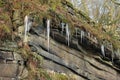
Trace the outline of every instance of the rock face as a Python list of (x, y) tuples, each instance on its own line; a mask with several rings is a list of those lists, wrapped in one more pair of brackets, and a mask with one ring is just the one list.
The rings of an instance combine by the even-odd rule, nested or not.
[[(22, 57), (17, 53), (13, 52), (12, 50), (8, 50), (0, 47), (1, 51), (0, 52), (0, 79), (3, 80), (16, 80), (21, 79), (27, 77), (28, 73), (28, 72), (25, 67), (24, 65), (24, 61)], [(26, 73), (25, 75), (24, 73), (25, 73)], [(24, 75), (23, 77), (23, 73)]]
[[(15, 9), (13, 6), (12, 9), (14, 9), (11, 14), (11, 19), (12, 23), (11, 26), (14, 26), (13, 31), (18, 31), (18, 33), (14, 33), (15, 37), (16, 35), (17, 37), (13, 39), (18, 43), (13, 42), (7, 43), (2, 45), (2, 47), (0, 44), (0, 80), (20, 80), (28, 76), (28, 71), (25, 66), (25, 62), (21, 55), (14, 50), (15, 49), (23, 46), (22, 39), (23, 41), (24, 35), (23, 37), (24, 32), (24, 28), (23, 24), (24, 24), (23, 16), (29, 12), (29, 10), (34, 9), (32, 12), (36, 14), (40, 13), (39, 16), (33, 14), (30, 15), (36, 17), (36, 21), (40, 22), (41, 25), (37, 28), (36, 25), (30, 30), (30, 34), (28, 34), (28, 45), (29, 45), (32, 52), (35, 52), (35, 54), (38, 54), (44, 58), (42, 67), (48, 70), (49, 71), (54, 71), (60, 73), (66, 74), (70, 76), (72, 76), (76, 78), (76, 80), (119, 80), (120, 76), (120, 57), (119, 50), (113, 53), (113, 52), (112, 48), (109, 48), (109, 43), (107, 43), (104, 50), (105, 55), (104, 57), (101, 53), (101, 44), (105, 44), (103, 43), (99, 43), (100, 40), (97, 40), (95, 36), (90, 34), (83, 25), (80, 21), (83, 20), (76, 17), (84, 18), (82, 19), (89, 24), (94, 24), (94, 22), (90, 22), (90, 18), (85, 15), (80, 11), (75, 10), (71, 4), (64, 0), (61, 0), (61, 5), (62, 3), (63, 8), (59, 8), (59, 6), (56, 7), (56, 11), (55, 12), (45, 6), (35, 5), (33, 0), (29, 1), (29, 4), (28, 2), (23, 0), (21, 7), (23, 8)], [(50, 45), (48, 50), (48, 48), (46, 28), (45, 29), (46, 23), (46, 17), (43, 23), (43, 27), (42, 24), (42, 20), (39, 21), (39, 17), (41, 18), (46, 16), (51, 18), (51, 25), (49, 26), (53, 27), (50, 30)], [(66, 30), (60, 26), (61, 22), (72, 22), (75, 24), (70, 24), (75, 28), (79, 28), (77, 32), (72, 34), (72, 29), (70, 34), (70, 31)], [(19, 3), (20, 2), (16, 0), (12, 0), (14, 1)], [(65, 37), (69, 36), (69, 40), (70, 41)], [(6, 24), (4, 21), (0, 23)], [(70, 35), (66, 36), (66, 33)], [(36, 9), (38, 7), (41, 9)], [(51, 8), (49, 5), (47, 6)], [(65, 18), (69, 18), (68, 20)], [(69, 42), (69, 45), (67, 45), (68, 43)], [(65, 10), (63, 9), (66, 8)], [(10, 10), (5, 10), (8, 11)]]
[[(111, 53), (109, 50), (108, 56), (105, 56), (110, 59), (108, 60), (107, 60), (101, 57), (100, 49), (98, 45), (95, 45), (95, 43), (91, 43), (87, 37), (84, 37), (82, 42), (81, 44), (81, 39), (79, 36), (78, 38), (72, 37), (70, 41), (70, 45), (68, 47), (66, 36), (62, 35), (59, 30), (52, 30), (51, 28), (50, 39), (50, 43), (49, 52), (48, 50), (48, 46), (46, 34), (44, 34), (45, 30), (45, 28), (41, 27), (35, 27), (37, 28), (32, 28), (30, 33), (28, 37), (28, 44), (30, 47), (32, 52), (34, 52), (37, 54), (38, 54), (44, 58), (42, 67), (48, 71), (52, 71), (64, 74), (75, 77), (76, 80), (119, 80), (120, 76), (120, 70), (119, 66), (120, 64), (119, 60), (119, 56), (117, 56), (117, 60), (115, 57), (112, 63), (111, 60)], [(15, 48), (19, 47), (14, 43), (11, 42), (6, 44), (11, 44), (6, 47), (0, 47), (0, 79), (7, 80), (17, 80), (22, 79), (28, 76), (28, 72), (24, 65), (24, 59), (16, 52), (14, 52), (14, 48)]]
[[(107, 58), (109, 58), (109, 60), (102, 60), (105, 58), (101, 58), (100, 48), (96, 45), (93, 44), (95, 43), (91, 43), (87, 37), (82, 39), (84, 40), (82, 42), (81, 44), (81, 39), (72, 37), (70, 41), (70, 45), (68, 47), (66, 36), (62, 35), (59, 30), (52, 30), (51, 28), (51, 34), (50, 32), (51, 37), (50, 39), (50, 43), (49, 52), (48, 49), (47, 42), (47, 38), (43, 31), (46, 30), (42, 27), (37, 27), (32, 29), (30, 34), (29, 35), (28, 39), (29, 41), (28, 43), (31, 49), (31, 51), (36, 53), (37, 54), (38, 54), (44, 58), (42, 67), (45, 69), (56, 72), (74, 76), (76, 80), (115, 80), (119, 80), (120, 76), (120, 71), (119, 64), (120, 66), (119, 57), (118, 55), (116, 60), (114, 57), (113, 63), (114, 61), (114, 65), (111, 61), (111, 57), (108, 56), (112, 53), (109, 51)], [(28, 72), (24, 65), (24, 59), (17, 53), (13, 51), (15, 50), (12, 50), (18, 46), (14, 43), (8, 43), (6, 44), (11, 44), (6, 46), (9, 48), (0, 47), (0, 78), (4, 80), (17, 80), (22, 79), (28, 76)], [(92, 49), (91, 51), (89, 50)]]
[[(64, 73), (70, 75), (74, 75), (76, 76), (76, 80), (87, 80), (85, 79), (92, 80), (119, 80), (120, 74), (120, 69), (116, 67), (111, 63), (113, 62), (103, 60), (99, 55), (99, 50), (98, 52), (96, 51), (91, 52), (86, 50), (81, 46), (83, 45), (77, 45), (80, 44), (75, 42), (77, 41), (74, 40), (70, 42), (71, 46), (69, 48), (66, 44), (66, 40), (65, 42), (64, 36), (62, 36), (60, 37), (61, 34), (60, 33), (56, 34), (53, 34), (53, 30), (52, 32), (51, 30), (51, 36), (52, 38), (50, 38), (50, 47), (49, 51), (48, 51), (46, 35), (42, 33), (37, 29), (33, 29), (32, 33), (29, 37), (29, 43), (28, 43), (31, 48), (32, 51), (35, 52), (40, 55), (44, 57), (43, 67), (46, 69), (56, 71), (54, 72)], [(53, 37), (52, 35), (53, 35), (55, 36)], [(57, 39), (57, 43), (56, 41)]]

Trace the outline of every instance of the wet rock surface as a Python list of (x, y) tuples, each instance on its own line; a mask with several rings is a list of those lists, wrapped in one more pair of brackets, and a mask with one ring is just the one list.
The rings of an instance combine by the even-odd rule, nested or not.
[[(67, 40), (65, 35), (61, 34), (59, 30), (51, 30), (50, 36), (50, 41), (49, 52), (48, 50), (48, 46), (47, 39), (45, 31), (47, 29), (43, 28), (35, 27), (37, 28), (32, 28), (28, 37), (28, 44), (31, 49), (31, 51), (36, 53), (37, 54), (38, 54), (44, 58), (42, 67), (47, 70), (54, 71), (54, 72), (63, 73), (69, 75), (75, 76), (76, 78), (76, 80), (119, 80), (120, 73), (120, 69), (119, 67), (120, 63), (119, 58), (118, 56), (114, 57), (114, 63), (111, 62), (111, 51), (109, 51), (108, 56), (107, 56), (110, 60), (104, 60), (100, 52), (100, 48), (99, 45), (94, 45), (87, 37), (83, 39), (82, 43), (81, 44), (81, 39), (79, 36), (78, 38), (72, 37), (70, 41), (70, 45), (68, 47), (67, 42)], [(28, 76), (28, 71), (25, 67), (24, 62), (25, 62), (23, 58), (18, 53), (13, 50), (17, 48), (18, 48), (17, 44), (13, 42), (9, 43), (6, 44), (10, 44), (6, 47), (0, 47), (0, 78), (4, 80), (17, 80), (22, 79)], [(91, 50), (92, 48), (92, 52)]]
[[(43, 56), (45, 60), (44, 61), (43, 66), (45, 69), (52, 70), (56, 72), (68, 74), (73, 74), (77, 76), (77, 80), (111, 80), (118, 80), (119, 78), (120, 70), (119, 68), (114, 66), (111, 61), (107, 61), (102, 59), (99, 55), (99, 49), (97, 53), (97, 51), (93, 51), (92, 54), (85, 49), (81, 44), (77, 43), (74, 39), (70, 41), (70, 45), (69, 48), (65, 42), (66, 39), (58, 32), (51, 32), (50, 44), (49, 50), (48, 52), (47, 40), (46, 35), (42, 33), (38, 32), (40, 33), (36, 32), (39, 30), (34, 29), (34, 32), (36, 33), (32, 33), (29, 37), (29, 43), (28, 43), (33, 51), (42, 56)], [(73, 45), (76, 45), (76, 47), (73, 47)], [(119, 61), (118, 63), (115, 65), (118, 65)]]

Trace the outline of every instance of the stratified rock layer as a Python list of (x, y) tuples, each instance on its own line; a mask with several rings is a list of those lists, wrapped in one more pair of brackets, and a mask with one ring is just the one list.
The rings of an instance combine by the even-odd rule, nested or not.
[[(9, 48), (1, 47), (0, 48), (1, 52), (0, 50), (0, 80), (17, 80), (22, 79), (26, 77), (27, 77), (28, 73), (28, 72), (25, 67), (24, 65), (24, 61), (22, 57), (20, 56), (22, 55), (20, 55), (12, 50), (13, 49), (10, 50)], [(12, 48), (15, 49), (15, 48), (16, 47)], [(23, 75), (24, 73), (24, 77)]]
[[(65, 41), (64, 37), (62, 38), (59, 37), (61, 36), (56, 36), (57, 37), (59, 41), (57, 42), (53, 39), (51, 37), (50, 42), (50, 47), (48, 52), (47, 41), (47, 40), (44, 34), (37, 33), (37, 30), (34, 30), (35, 33), (29, 36), (29, 44), (31, 48), (31, 50), (44, 57), (45, 59), (43, 63), (43, 67), (49, 70), (53, 70), (53, 71), (61, 73), (65, 73), (69, 75), (72, 74), (72, 75), (76, 75), (78, 77), (75, 79), (80, 80), (87, 80), (85, 79), (92, 80), (117, 80), (119, 79), (119, 75), (120, 69), (116, 67), (109, 61), (102, 60), (102, 58), (101, 57), (97, 55), (92, 55), (95, 54), (99, 54), (99, 52), (94, 53), (92, 54), (86, 50), (84, 50), (80, 44), (79, 47), (77, 43), (74, 43), (70, 42), (75, 45), (74, 46), (76, 45), (76, 47), (71, 48), (66, 45), (64, 39)], [(62, 42), (62, 44), (60, 43), (58, 42)], [(53, 36), (55, 37), (55, 35)]]

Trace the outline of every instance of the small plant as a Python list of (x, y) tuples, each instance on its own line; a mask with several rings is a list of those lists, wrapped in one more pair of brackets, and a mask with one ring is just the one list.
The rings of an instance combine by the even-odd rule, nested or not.
[(9, 19), (9, 15), (6, 13), (1, 13), (0, 15), (0, 19), (6, 21), (10, 20)]
[(2, 24), (1, 23), (0, 30), (0, 39), (3, 41), (12, 39), (11, 38), (11, 31), (10, 27), (6, 26), (8, 25)]
[(3, 7), (5, 3), (4, 2), (3, 0), (0, 0), (0, 7)]
[(68, 80), (68, 77), (64, 75), (56, 73), (54, 77), (56, 80)]
[(39, 0), (42, 5), (44, 4), (48, 4), (49, 0)]

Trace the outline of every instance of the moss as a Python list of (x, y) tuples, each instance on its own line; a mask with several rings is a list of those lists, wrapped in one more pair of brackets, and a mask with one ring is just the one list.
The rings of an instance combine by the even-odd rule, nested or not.
[(24, 48), (22, 48), (14, 50), (19, 53), (20, 53), (20, 54), (24, 60), (27, 60), (29, 56), (29, 52)]
[(4, 32), (9, 34), (11, 31), (10, 27), (4, 24), (3, 23), (2, 27), (4, 31)]
[(71, 5), (73, 4), (65, 0), (61, 0), (61, 3), (64, 5), (66, 5), (72, 9), (74, 9), (73, 5)]
[(81, 16), (82, 19), (88, 22), (90, 22), (90, 17), (88, 16), (83, 12), (79, 10), (77, 13)]
[[(32, 12), (35, 19), (35, 21), (37, 25), (42, 24), (42, 21), (43, 17), (50, 18), (55, 20), (55, 25), (58, 25), (60, 21), (62, 21), (69, 24), (70, 28), (71, 31), (74, 32), (75, 28), (74, 24), (78, 22), (82, 23), (77, 25), (80, 26), (80, 28), (84, 28), (85, 30), (89, 32), (95, 36), (96, 36), (97, 39), (99, 39), (99, 41), (102, 41), (102, 39), (105, 39), (112, 43), (114, 47), (114, 49), (120, 48), (120, 44), (119, 41), (116, 40), (116, 37), (110, 35), (114, 33), (109, 32), (111, 33), (107, 33), (109, 34), (103, 33), (103, 32), (100, 25), (94, 25), (97, 27), (93, 27), (89, 24), (86, 22), (91, 22), (91, 19), (86, 14), (79, 10), (75, 9), (71, 3), (65, 0), (35, 0), (37, 1), (35, 2), (39, 1), (41, 4), (38, 3), (34, 3), (34, 0), (33, 2), (30, 0), (25, 0), (21, 1), (13, 0), (14, 1), (10, 0), (12, 1), (14, 5), (12, 5), (12, 9), (14, 10), (18, 9), (22, 11), (22, 15), (20, 16), (24, 17), (25, 15), (30, 13), (31, 12)], [(36, 76), (37, 72), (38, 74), (37, 76), (47, 79), (45, 80), (66, 80), (68, 79), (67, 76), (62, 75), (60, 74), (56, 74), (50, 78), (49, 74), (45, 71), (42, 69), (36, 69), (38, 68), (32, 67), (31, 68), (35, 68), (33, 72), (32, 69), (31, 70), (30, 73), (31, 74), (34, 72), (34, 74), (30, 77), (34, 76), (32, 77), (34, 78), (30, 78), (34, 80)], [(38, 64), (42, 65), (42, 59), (43, 61), (42, 57), (41, 57), (37, 54), (31, 54), (31, 55), (28, 53), (31, 53), (26, 51), (26, 50), (23, 50), (23, 54), (22, 52), (24, 58), (26, 59), (28, 58), (32, 55), (33, 63), (35, 59), (36, 60), (40, 61), (40, 63)], [(61, 2), (64, 6), (67, 6), (72, 9), (73, 9), (74, 13), (75, 11), (75, 16), (77, 17), (73, 23), (72, 17), (75, 17), (70, 15), (69, 14), (67, 11), (68, 10), (64, 8), (66, 7), (61, 6)], [(5, 22), (9, 22), (10, 17), (9, 16), (8, 14), (4, 13), (0, 13), (0, 20), (3, 20)], [(11, 31), (10, 27), (8, 27), (8, 24), (2, 24), (0, 27), (4, 32), (9, 34)], [(4, 4), (5, 4), (3, 0), (0, 0), (0, 7), (4, 6)], [(59, 8), (60, 9), (61, 7), (62, 11), (60, 12)], [(43, 6), (44, 6), (46, 7), (42, 7)], [(41, 5), (42, 4), (43, 5), (41, 6)], [(44, 5), (48, 5), (46, 6)], [(48, 8), (48, 12), (47, 10)], [(68, 14), (66, 14), (67, 12)], [(98, 32), (99, 30), (99, 34)], [(81, 25), (82, 24), (82, 27)], [(39, 75), (40, 73), (40, 76)]]
[(68, 80), (68, 77), (64, 75), (57, 73), (55, 73), (52, 77), (53, 80)]
[(0, 7), (3, 7), (5, 4), (6, 3), (2, 0), (0, 0)]
[(0, 27), (0, 40), (4, 41), (11, 40), (11, 29), (8, 25), (4, 24), (1, 24)]
[(12, 2), (13, 5), (12, 5), (14, 9), (21, 9), (22, 5), (21, 7), (21, 3), (22, 2), (13, 0), (13, 4)]
[(41, 62), (39, 64), (40, 67), (43, 63), (43, 58), (39, 55), (36, 53), (32, 53), (33, 59), (34, 57), (37, 61)]
[(44, 4), (48, 4), (49, 2), (49, 0), (39, 0), (39, 2), (43, 5)]
[(10, 18), (8, 14), (3, 12), (3, 13), (0, 14), (0, 18), (1, 20), (8, 21)]
[[(68, 80), (68, 76), (57, 73), (54, 74), (50, 73), (49, 73), (41, 67), (36, 66), (36, 64), (39, 65), (38, 64), (42, 65), (43, 64), (39, 64), (42, 63), (43, 58), (39, 55), (36, 53), (34, 53), (26, 51), (26, 49), (21, 49), (20, 52), (21, 50), (23, 55), (21, 56), (25, 56), (26, 54), (26, 60), (28, 57), (29, 61), (27, 66), (29, 66), (27, 68), (29, 72), (28, 77), (26, 79), (22, 79), (24, 80), (28, 79), (33, 80), (39, 80), (37, 79), (44, 80), (42, 79), (47, 80)], [(40, 61), (40, 63), (38, 63), (36, 63), (36, 61), (39, 62)]]
[(47, 80), (54, 80), (50, 77), (49, 73), (48, 73), (43, 69), (39, 69), (36, 71), (39, 71), (39, 76), (38, 74), (39, 77), (44, 79)]
[(60, 20), (66, 23), (68, 22), (68, 18), (67, 20), (65, 16), (61, 14), (60, 16), (59, 14), (59, 18), (62, 19)]
[(58, 1), (53, 0), (49, 0), (47, 3), (48, 6), (49, 4), (50, 9), (54, 11), (58, 8), (57, 7), (61, 5), (60, 2), (62, 0), (56, 0)]

